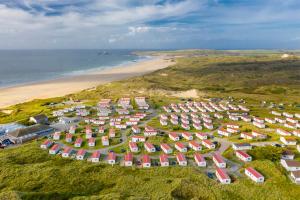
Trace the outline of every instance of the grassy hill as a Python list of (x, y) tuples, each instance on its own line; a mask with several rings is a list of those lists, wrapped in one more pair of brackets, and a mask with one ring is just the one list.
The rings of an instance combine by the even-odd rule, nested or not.
[(246, 178), (239, 178), (231, 185), (221, 185), (215, 181), (207, 178), (205, 174), (196, 168), (188, 167), (153, 168), (147, 169), (126, 168), (117, 166), (111, 166), (104, 164), (94, 164), (81, 161), (76, 161), (48, 155), (47, 151), (43, 151), (38, 148), (40, 142), (36, 141), (20, 147), (3, 151), (0, 152), (0, 199), (42, 199), (40, 200), (53, 199), (57, 200), (64, 199), (175, 199), (229, 199), (234, 200), (247, 199), (255, 200), (272, 198), (277, 199), (289, 200), (298, 198), (300, 194), (300, 186), (293, 185), (284, 175), (282, 169), (277, 165), (268, 160), (253, 161), (250, 165), (253, 166), (266, 176), (266, 182), (263, 184), (256, 184)]

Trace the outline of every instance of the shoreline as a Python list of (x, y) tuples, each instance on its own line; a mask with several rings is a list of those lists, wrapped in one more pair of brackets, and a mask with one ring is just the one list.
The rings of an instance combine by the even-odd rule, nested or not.
[(3, 109), (13, 105), (30, 101), (36, 99), (43, 99), (57, 97), (66, 95), (78, 92), (87, 89), (91, 89), (99, 85), (111, 82), (125, 79), (141, 75), (155, 71), (169, 66), (174, 64), (169, 57), (153, 57), (149, 59), (143, 60), (137, 62), (118, 66), (113, 66), (110, 68), (102, 69), (97, 69), (88, 71), (79, 75), (74, 75), (33, 83), (7, 87), (5, 88), (0, 88), (0, 109)]

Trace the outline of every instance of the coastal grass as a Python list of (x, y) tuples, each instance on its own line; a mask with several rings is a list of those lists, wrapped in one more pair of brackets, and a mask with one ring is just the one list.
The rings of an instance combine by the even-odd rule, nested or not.
[(44, 151), (39, 148), (40, 141), (34, 141), (21, 147), (3, 150), (0, 153), (0, 162), (2, 163), (0, 167), (0, 199), (34, 199), (119, 199), (265, 199), (269, 198), (271, 193), (273, 199), (297, 199), (300, 194), (300, 187), (291, 183), (278, 165), (268, 160), (258, 160), (248, 164), (254, 167), (266, 176), (266, 182), (262, 184), (255, 184), (244, 176), (235, 180), (233, 184), (229, 185), (221, 185), (215, 180), (209, 179), (201, 170), (196, 167), (170, 167), (166, 168), (158, 167), (147, 169), (128, 168), (103, 164), (94, 164), (84, 161), (77, 161), (69, 159), (64, 159), (59, 156), (50, 156), (47, 151)]

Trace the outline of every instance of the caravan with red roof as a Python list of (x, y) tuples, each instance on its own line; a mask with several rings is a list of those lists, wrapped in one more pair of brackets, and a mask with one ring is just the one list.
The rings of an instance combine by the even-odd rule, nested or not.
[(147, 168), (151, 167), (151, 157), (150, 159), (149, 155), (143, 155), (142, 158), (142, 164), (143, 168)]
[(69, 133), (67, 133), (65, 139), (65, 140), (67, 143), (71, 143), (72, 141), (73, 135)]
[(183, 132), (182, 135), (182, 137), (186, 139), (187, 140), (193, 140), (193, 137), (191, 133), (187, 132)]
[(203, 133), (199, 132), (195, 134), (197, 138), (199, 138), (201, 140), (208, 139), (208, 135), (205, 133)]
[(176, 144), (175, 142), (175, 147), (178, 151), (183, 152), (187, 152), (187, 148), (183, 143), (179, 142), (177, 142)]
[(156, 136), (158, 132), (157, 130), (151, 127), (147, 126), (146, 125), (144, 132), (144, 136), (148, 137), (152, 136)]
[(77, 152), (76, 159), (79, 160), (83, 160), (86, 154), (86, 150), (82, 149), (81, 149)]
[(222, 127), (218, 129), (217, 133), (220, 135), (227, 136), (225, 137), (230, 137), (231, 136), (231, 132), (228, 131)]
[(138, 126), (132, 126), (132, 128), (131, 128), (134, 134), (138, 134), (142, 131), (141, 130)]
[(215, 148), (215, 144), (209, 140), (202, 140), (202, 145), (209, 149), (214, 149)]
[(225, 170), (220, 168), (217, 168), (216, 171), (216, 175), (221, 184), (229, 184), (231, 183), (231, 179)]
[(82, 143), (82, 138), (77, 138), (74, 144), (74, 147), (78, 147), (77, 148), (81, 147)]
[(107, 157), (108, 164), (112, 164), (112, 165), (116, 163), (116, 154), (113, 152), (109, 152), (108, 155), (108, 159)]
[(100, 151), (96, 151), (94, 152), (93, 153), (91, 157), (91, 162), (95, 162), (93, 163), (99, 162), (100, 158), (100, 154), (101, 156)]
[(49, 155), (50, 154), (54, 155), (58, 153), (60, 149), (60, 145), (58, 144), (54, 144), (49, 151)]
[(62, 153), (62, 157), (65, 158), (71, 157), (70, 156), (73, 150), (71, 147), (65, 147)]
[(102, 136), (101, 139), (103, 147), (104, 146), (109, 146), (109, 140), (108, 136)]
[(133, 157), (132, 153), (128, 153), (124, 155), (124, 166), (128, 166), (126, 167), (131, 166), (133, 165)]
[(189, 145), (189, 147), (195, 151), (201, 151), (202, 149), (201, 145), (196, 141), (190, 141), (188, 145)]
[(180, 166), (187, 166), (187, 161), (184, 154), (182, 153), (178, 153), (176, 156), (177, 161)]
[(297, 140), (293, 138), (283, 137), (281, 135), (280, 140), (280, 141), (286, 145), (290, 146), (294, 146), (297, 145)]
[(249, 162), (252, 161), (252, 157), (245, 152), (240, 150), (237, 150), (236, 152), (236, 156), (240, 159), (245, 162)]
[(143, 136), (136, 135), (132, 136), (131, 141), (134, 142), (145, 142), (146, 140), (147, 139)]
[(40, 148), (44, 149), (48, 149), (51, 145), (52, 147), (53, 142), (50, 140), (45, 140), (40, 146)]
[(171, 154), (173, 151), (171, 147), (167, 144), (166, 143), (162, 143), (160, 146), (162, 150), (163, 150), (165, 154)]
[(267, 137), (268, 136), (257, 131), (252, 131), (252, 135), (257, 138), (260, 139), (266, 139)]
[(206, 162), (204, 157), (199, 153), (195, 153), (194, 156), (195, 161), (197, 165), (197, 166), (202, 167), (206, 167)]
[(92, 137), (88, 140), (88, 146), (90, 147), (94, 147), (95, 145), (95, 143), (96, 139)]
[(161, 166), (164, 167), (170, 166), (169, 165), (169, 160), (167, 155), (165, 154), (161, 154), (159, 157)]
[(217, 153), (213, 154), (213, 160), (215, 164), (218, 168), (226, 168), (226, 163), (222, 156), (219, 154), (215, 154)]
[(252, 180), (257, 183), (261, 183), (264, 182), (264, 176), (262, 175), (253, 168), (251, 167), (249, 167), (245, 169), (245, 174)]
[(300, 162), (295, 160), (287, 160), (281, 159), (281, 161), (280, 162), (283, 167), (288, 171), (299, 171), (300, 169)]
[(246, 140), (251, 140), (255, 138), (251, 133), (250, 133), (245, 132), (241, 133), (241, 138), (248, 139)]
[(169, 138), (174, 141), (179, 141), (180, 139), (180, 138), (177, 133), (173, 132), (172, 132), (170, 133), (169, 134)]
[(150, 142), (145, 142), (144, 144), (144, 148), (150, 153), (152, 153), (156, 151), (156, 150), (153, 144), (149, 143)]
[(139, 151), (137, 144), (134, 142), (129, 142), (129, 147), (131, 152), (135, 152), (135, 153)]
[(285, 130), (279, 128), (275, 130), (277, 131), (276, 132), (281, 135), (284, 136), (291, 136), (291, 133)]
[(55, 132), (53, 135), (53, 140), (60, 140), (61, 132)]
[(110, 130), (109, 128), (109, 138), (115, 138), (116, 137), (116, 133), (115, 129), (111, 128)]

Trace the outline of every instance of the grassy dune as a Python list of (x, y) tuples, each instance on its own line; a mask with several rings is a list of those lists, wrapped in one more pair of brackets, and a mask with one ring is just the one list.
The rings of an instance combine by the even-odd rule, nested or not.
[(233, 184), (224, 186), (208, 178), (196, 168), (186, 167), (157, 168), (145, 169), (127, 168), (116, 166), (113, 167), (105, 164), (94, 164), (81, 161), (74, 161), (67, 159), (63, 159), (58, 156), (51, 156), (45, 151), (40, 150), (38, 146), (39, 142), (34, 141), (19, 148), (10, 149), (0, 152), (0, 199), (18, 199), (70, 199), (182, 199), (268, 199), (272, 194), (272, 199), (297, 199), (300, 194), (300, 186), (296, 186), (289, 181), (277, 165), (267, 160), (261, 160), (250, 163), (267, 177), (265, 184), (256, 184), (244, 177), (237, 179)]

